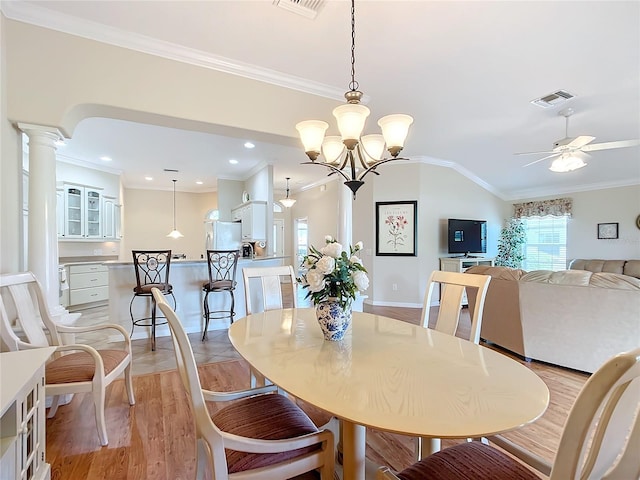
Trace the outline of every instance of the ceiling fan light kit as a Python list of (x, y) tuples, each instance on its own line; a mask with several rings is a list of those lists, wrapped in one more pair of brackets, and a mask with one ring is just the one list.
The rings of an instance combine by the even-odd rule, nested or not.
[(575, 112), (572, 108), (567, 108), (558, 112), (558, 115), (565, 117), (565, 137), (554, 142), (552, 150), (548, 151), (528, 152), (517, 153), (514, 155), (549, 154), (549, 155), (526, 164), (522, 167), (527, 167), (535, 164), (547, 159), (558, 157), (553, 160), (549, 170), (562, 173), (572, 171), (583, 167), (587, 165), (581, 156), (589, 157), (588, 152), (602, 150), (631, 147), (640, 145), (640, 140), (638, 139), (616, 141), (594, 144), (590, 143), (597, 137), (591, 136), (580, 136), (573, 138), (568, 135), (569, 119)]
[[(340, 136), (324, 136), (329, 125), (325, 121), (313, 120), (299, 122), (296, 126), (306, 153), (310, 161), (302, 164), (322, 165), (332, 171), (328, 175), (339, 174), (345, 179), (344, 184), (351, 189), (355, 200), (357, 190), (364, 184), (363, 178), (369, 173), (380, 174), (375, 170), (381, 164), (396, 160), (409, 160), (398, 156), (403, 147), (409, 128), (413, 121), (411, 116), (403, 114), (386, 115), (377, 122), (383, 133), (362, 136), (366, 120), (370, 112), (369, 108), (360, 104), (363, 95), (355, 78), (355, 0), (351, 0), (351, 81), (349, 85), (350, 90), (344, 94), (348, 103), (334, 108), (333, 114), (337, 121)], [(387, 151), (391, 154), (391, 158), (383, 158), (385, 144)], [(317, 161), (322, 152), (325, 161)]]

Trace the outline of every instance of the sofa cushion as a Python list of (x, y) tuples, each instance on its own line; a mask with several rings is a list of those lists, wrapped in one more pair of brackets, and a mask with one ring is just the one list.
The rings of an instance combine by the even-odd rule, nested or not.
[(623, 274), (624, 272), (625, 260), (612, 260), (590, 259), (575, 259), (569, 264), (569, 269), (576, 270), (585, 270), (596, 273), (601, 272)]
[(640, 279), (628, 275), (608, 273), (594, 273), (591, 277), (590, 282), (590, 286), (596, 287), (625, 290), (640, 290)]
[(640, 260), (629, 260), (625, 262), (622, 274), (633, 277), (640, 279)]
[(492, 279), (509, 280), (519, 280), (527, 271), (501, 266), (493, 266), (479, 265), (468, 268), (465, 272), (466, 273), (488, 275), (492, 277)]
[(593, 274), (589, 271), (583, 270), (566, 270), (562, 271), (536, 270), (528, 273), (522, 276), (520, 280), (524, 282), (531, 282), (582, 286), (589, 286), (590, 279)]

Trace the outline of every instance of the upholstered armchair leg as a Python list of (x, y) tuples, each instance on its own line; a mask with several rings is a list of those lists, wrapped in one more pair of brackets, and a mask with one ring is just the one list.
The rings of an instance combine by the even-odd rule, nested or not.
[(134, 405), (135, 403), (134, 390), (133, 390), (131, 370), (131, 363), (128, 364), (124, 371), (125, 380), (125, 384), (128, 398), (130, 405)]
[(104, 446), (108, 445), (108, 441), (105, 417), (104, 413), (105, 403), (105, 388), (96, 388), (93, 392), (95, 411), (96, 423), (99, 437), (101, 445)]
[(55, 415), (59, 406), (60, 402), (60, 395), (55, 395), (52, 397), (52, 401), (51, 406), (47, 415), (47, 418), (53, 418)]

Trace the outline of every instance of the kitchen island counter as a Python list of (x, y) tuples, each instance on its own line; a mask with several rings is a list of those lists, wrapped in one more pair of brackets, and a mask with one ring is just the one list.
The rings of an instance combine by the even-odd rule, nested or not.
[[(207, 261), (203, 259), (172, 259), (169, 278), (176, 300), (176, 311), (187, 333), (201, 332), (204, 324), (203, 315), (203, 299), (202, 284), (208, 281)], [(104, 261), (109, 271), (109, 322), (120, 324), (127, 330), (131, 329), (130, 305), (136, 283), (132, 261), (113, 261)], [(245, 295), (242, 277), (242, 268), (255, 266), (264, 267), (290, 264), (290, 256), (266, 256), (253, 259), (240, 257), (236, 274), (235, 303), (235, 318), (245, 317)], [(134, 319), (150, 317), (150, 298), (138, 297), (133, 302), (132, 308)], [(209, 295), (210, 310), (220, 310), (229, 309), (230, 295), (223, 293)], [(209, 330), (225, 329), (230, 325), (229, 319), (212, 319), (209, 324)], [(150, 337), (150, 327), (136, 327), (132, 339)], [(167, 324), (156, 327), (156, 337), (171, 335)], [(168, 296), (169, 303), (173, 306), (172, 299)]]

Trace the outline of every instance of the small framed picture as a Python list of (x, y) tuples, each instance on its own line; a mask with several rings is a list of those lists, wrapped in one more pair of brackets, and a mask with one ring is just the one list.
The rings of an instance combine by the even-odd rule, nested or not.
[(618, 239), (618, 229), (619, 223), (599, 223), (597, 231), (597, 239)]
[(393, 202), (376, 202), (376, 256), (417, 256), (416, 248), (417, 232), (417, 201), (397, 201)]

